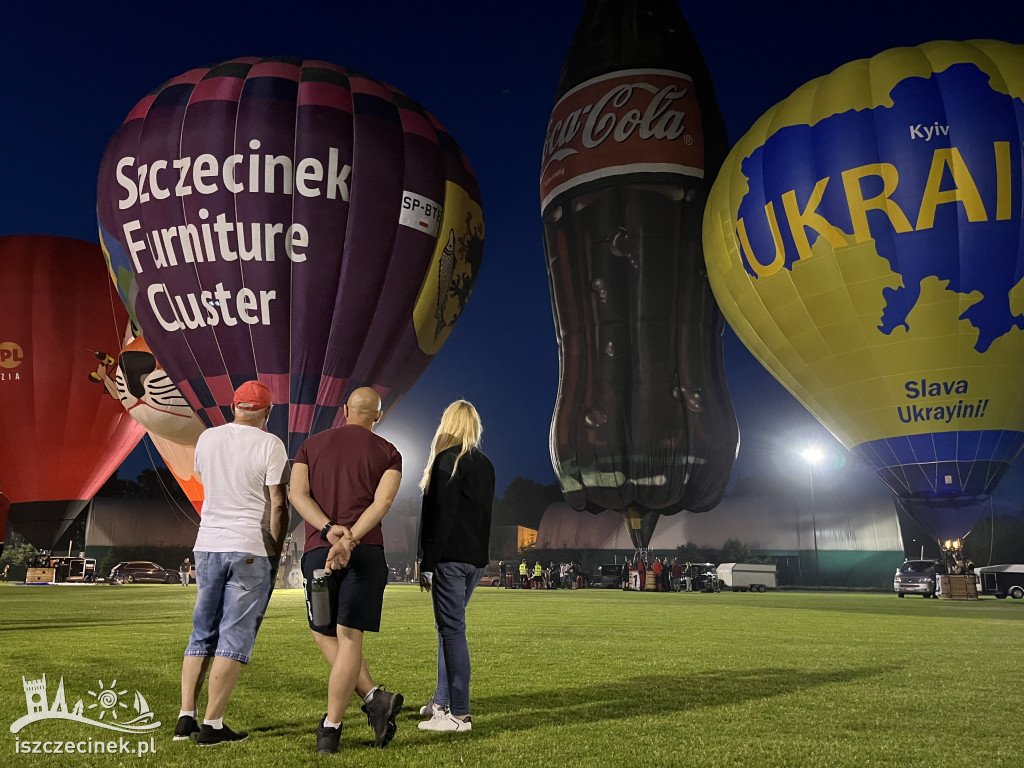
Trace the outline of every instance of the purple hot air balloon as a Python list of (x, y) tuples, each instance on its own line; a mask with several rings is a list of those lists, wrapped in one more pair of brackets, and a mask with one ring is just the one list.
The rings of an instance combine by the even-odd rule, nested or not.
[(306, 436), (341, 423), (340, 404), (355, 386), (373, 386), (382, 396), (386, 412), (419, 375), (451, 332), (480, 270), (484, 229), (477, 182), (455, 139), (422, 107), (391, 87), (330, 63), (289, 58), (243, 58), (188, 72), (163, 84), (135, 107), (109, 143), (101, 165), (98, 187), (98, 216), (102, 243), (121, 295), (157, 358), (208, 425), (224, 423), (235, 385), (259, 377), (275, 394), (270, 426), (294, 454)]

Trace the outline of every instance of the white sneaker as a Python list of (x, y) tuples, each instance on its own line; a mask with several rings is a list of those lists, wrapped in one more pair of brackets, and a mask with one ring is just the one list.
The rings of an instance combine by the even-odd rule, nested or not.
[(419, 709), (419, 714), (422, 716), (428, 716), (433, 717), (443, 713), (444, 710), (432, 700), (431, 700)]
[(455, 717), (445, 710), (433, 717), (429, 720), (420, 722), (418, 728), (425, 731), (446, 732), (463, 732), (472, 730), (472, 721), (469, 715), (463, 721)]

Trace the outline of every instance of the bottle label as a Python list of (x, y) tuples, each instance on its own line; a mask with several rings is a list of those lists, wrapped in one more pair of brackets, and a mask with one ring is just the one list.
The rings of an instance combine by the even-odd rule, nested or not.
[(612, 72), (584, 82), (566, 93), (554, 107), (546, 133), (540, 184), (542, 212), (556, 196), (580, 184), (604, 177), (636, 173), (667, 173), (704, 178), (704, 147), (699, 106), (691, 77), (670, 70), (634, 69)]

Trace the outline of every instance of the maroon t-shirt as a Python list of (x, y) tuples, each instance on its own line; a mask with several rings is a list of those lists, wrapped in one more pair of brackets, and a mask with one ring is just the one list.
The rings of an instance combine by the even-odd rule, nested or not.
[[(300, 448), (294, 462), (307, 465), (311, 495), (332, 522), (351, 527), (371, 504), (383, 474), (391, 468), (401, 473), (402, 465), (401, 455), (394, 445), (365, 428), (353, 425), (347, 425), (320, 433), (307, 439)], [(320, 537), (320, 531), (307, 523), (304, 553), (327, 545)], [(362, 543), (383, 546), (383, 535), (379, 524), (362, 538)]]

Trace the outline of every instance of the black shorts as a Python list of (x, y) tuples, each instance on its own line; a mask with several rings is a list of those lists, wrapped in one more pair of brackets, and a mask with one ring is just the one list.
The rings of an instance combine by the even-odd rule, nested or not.
[(332, 622), (326, 626), (315, 625), (312, 618), (311, 597), (311, 586), (315, 570), (324, 568), (329, 548), (321, 547), (305, 553), (302, 557), (301, 564), (308, 622), (311, 629), (323, 635), (337, 636), (337, 625), (366, 632), (378, 632), (382, 613), (383, 596), (388, 577), (388, 570), (383, 547), (363, 544), (355, 547), (347, 567), (339, 571), (333, 571), (328, 576), (328, 591), (330, 597)]

